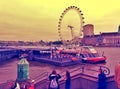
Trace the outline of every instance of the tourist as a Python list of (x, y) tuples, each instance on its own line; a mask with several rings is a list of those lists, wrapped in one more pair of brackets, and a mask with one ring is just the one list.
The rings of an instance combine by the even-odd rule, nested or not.
[(15, 82), (16, 81), (12, 81), (11, 83), (10, 81), (9, 87), (10, 85), (10, 89), (15, 89), (17, 85)]
[(115, 81), (117, 85), (118, 89), (120, 89), (120, 63), (118, 63), (115, 67)]
[(66, 71), (65, 82), (65, 89), (70, 89), (71, 87), (71, 81), (70, 72), (68, 71)]
[(58, 81), (61, 77), (59, 74), (58, 75), (54, 69), (50, 75), (49, 74), (50, 85), (49, 83), (49, 88), (47, 89), (60, 89), (60, 87)]
[(20, 89), (20, 86), (18, 82), (16, 81), (15, 80), (12, 84), (11, 89)]
[(35, 89), (34, 86), (34, 80), (32, 80), (30, 85), (29, 89)]
[(16, 82), (17, 85), (15, 89), (20, 89), (20, 86), (18, 82)]
[(103, 70), (101, 68), (99, 69), (98, 80), (98, 89), (106, 89), (106, 76)]

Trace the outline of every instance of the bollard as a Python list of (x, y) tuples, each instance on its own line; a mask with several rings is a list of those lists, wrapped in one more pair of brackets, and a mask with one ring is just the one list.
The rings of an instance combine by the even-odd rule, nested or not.
[(25, 81), (29, 79), (29, 64), (26, 58), (23, 58), (18, 62), (17, 67), (17, 81)]

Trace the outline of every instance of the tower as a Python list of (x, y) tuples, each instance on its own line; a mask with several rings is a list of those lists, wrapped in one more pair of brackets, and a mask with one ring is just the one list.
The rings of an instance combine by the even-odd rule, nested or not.
[(94, 36), (94, 25), (92, 24), (88, 24), (84, 26), (83, 29), (83, 33), (84, 37), (88, 36), (92, 37), (90, 36)]

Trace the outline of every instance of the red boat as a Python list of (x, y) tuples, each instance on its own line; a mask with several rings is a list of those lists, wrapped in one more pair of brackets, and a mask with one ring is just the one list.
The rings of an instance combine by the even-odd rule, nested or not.
[(94, 63), (105, 62), (106, 61), (106, 57), (104, 55), (100, 56), (96, 50), (91, 46), (82, 46), (82, 47), (75, 49), (64, 49), (60, 50), (61, 55), (62, 54), (67, 54), (72, 55), (74, 56), (70, 59), (73, 60), (74, 57), (75, 60), (73, 61), (78, 60), (82, 60), (82, 62), (87, 62)]
[(81, 49), (80, 58), (81, 58), (83, 62), (87, 62), (94, 63), (101, 62), (105, 62), (106, 60), (106, 56), (102, 55), (101, 57), (96, 50), (91, 46), (83, 46)]

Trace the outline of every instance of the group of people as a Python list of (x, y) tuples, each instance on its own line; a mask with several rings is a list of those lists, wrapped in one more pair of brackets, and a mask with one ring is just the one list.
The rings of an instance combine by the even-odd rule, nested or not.
[[(53, 70), (51, 74), (49, 76), (50, 83), (49, 84), (48, 89), (60, 89), (60, 86), (58, 81), (61, 77), (61, 75), (59, 74), (57, 74), (56, 70)], [(98, 89), (106, 89), (106, 76), (103, 70), (101, 69), (99, 69), (98, 80)], [(115, 81), (118, 89), (120, 89), (120, 63), (116, 65), (115, 68)], [(65, 89), (71, 89), (71, 79), (70, 72), (68, 71), (66, 71), (66, 74), (64, 78), (65, 80)], [(34, 86), (32, 86), (28, 88), (24, 87), (26, 88), (20, 88), (20, 86), (18, 82), (16, 80), (13, 84), (13, 82), (10, 84), (11, 88), (9, 89), (34, 89)], [(33, 84), (31, 83), (31, 85), (35, 85)]]
[[(50, 81), (48, 89), (60, 89), (60, 86), (58, 81), (61, 77), (61, 75), (57, 74), (56, 70), (53, 70), (51, 74), (49, 75), (49, 79)], [(68, 71), (66, 71), (66, 75), (64, 79), (65, 79), (65, 89), (70, 89), (71, 87), (71, 81), (70, 72)]]
[(22, 82), (20, 83), (16, 81), (18, 80), (14, 81), (13, 81), (9, 83), (9, 88), (12, 89), (35, 89), (34, 86), (34, 80), (33, 80), (30, 82)]
[(20, 89), (20, 86), (18, 82), (17, 81), (13, 81), (9, 83), (9, 85), (10, 89)]
[[(49, 76), (50, 83), (49, 84), (49, 88), (47, 89), (60, 89), (60, 87), (58, 81), (61, 77), (59, 74), (58, 75), (54, 69), (51, 74)], [(106, 76), (104, 72), (105, 71), (100, 68), (99, 70), (98, 77), (98, 89), (107, 89)], [(116, 65), (115, 68), (115, 81), (118, 89), (120, 89), (120, 63)], [(65, 89), (71, 89), (71, 81), (70, 72), (68, 71), (66, 71), (65, 82)]]

